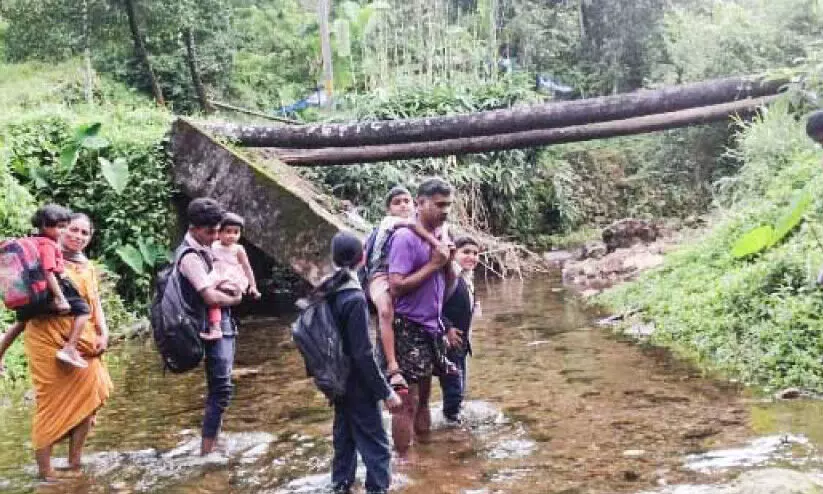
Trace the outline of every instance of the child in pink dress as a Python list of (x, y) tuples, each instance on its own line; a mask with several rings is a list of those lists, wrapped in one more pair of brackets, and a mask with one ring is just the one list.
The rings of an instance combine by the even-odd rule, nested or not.
[[(247, 293), (256, 299), (260, 299), (261, 295), (256, 286), (255, 278), (245, 249), (239, 242), (244, 226), (244, 219), (239, 215), (228, 212), (219, 227), (218, 240), (212, 246), (214, 261), (213, 271), (217, 287), (232, 290), (238, 290), (243, 293)], [(222, 313), (220, 306), (210, 306), (208, 310), (209, 331), (200, 335), (205, 340), (216, 340), (222, 337), (221, 321)]]

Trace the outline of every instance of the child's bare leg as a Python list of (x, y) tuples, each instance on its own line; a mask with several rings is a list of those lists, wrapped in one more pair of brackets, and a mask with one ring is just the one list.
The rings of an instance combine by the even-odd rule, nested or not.
[(54, 272), (45, 272), (45, 278), (49, 289), (53, 297), (53, 306), (58, 313), (64, 313), (69, 312), (71, 308), (61, 288), (56, 276)]
[(388, 292), (383, 292), (379, 294), (374, 294), (373, 302), (377, 310), (379, 328), (382, 334), (392, 329), (393, 320), (394, 314), (392, 298)]
[(77, 344), (83, 329), (84, 329), (90, 317), (90, 314), (82, 314), (74, 317), (72, 325), (72, 329), (68, 340), (61, 350), (57, 351), (57, 358), (78, 368), (84, 368), (88, 366), (87, 362), (84, 360), (77, 349)]
[(18, 321), (11, 325), (0, 340), (0, 375), (3, 375), (5, 371), (3, 360), (5, 353), (18, 336), (22, 333), (25, 327), (24, 323)]
[(393, 301), (388, 291), (372, 292), (372, 300), (377, 310), (381, 342), (383, 349), (383, 353), (386, 358), (390, 384), (397, 390), (401, 388), (406, 388), (407, 384), (404, 378), (399, 372), (399, 366), (396, 360), (394, 331), (393, 326), (394, 313), (393, 306)]
[(222, 326), (221, 328), (222, 312), (220, 306), (215, 305), (208, 308), (208, 318), (209, 328), (208, 332), (200, 333), (200, 337), (205, 340), (216, 340), (222, 338)]

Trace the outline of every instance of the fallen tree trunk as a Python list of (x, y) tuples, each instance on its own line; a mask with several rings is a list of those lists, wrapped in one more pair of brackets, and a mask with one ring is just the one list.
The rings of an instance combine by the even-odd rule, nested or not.
[(765, 81), (749, 77), (733, 77), (653, 90), (647, 90), (618, 95), (450, 116), (396, 120), (363, 122), (348, 124), (317, 124), (288, 127), (235, 125), (218, 123), (204, 125), (213, 132), (233, 138), (241, 145), (252, 147), (310, 148), (364, 146), (422, 142), (504, 134), (617, 120), (726, 103), (730, 101), (776, 94), (786, 80)]
[(759, 98), (629, 119), (552, 129), (544, 129), (488, 136), (417, 143), (395, 144), (380, 146), (343, 147), (313, 149), (272, 148), (279, 159), (287, 164), (301, 166), (320, 166), (375, 162), (489, 152), (614, 137), (644, 133), (723, 120), (734, 114), (746, 115), (754, 112), (764, 105), (774, 100), (776, 96)]

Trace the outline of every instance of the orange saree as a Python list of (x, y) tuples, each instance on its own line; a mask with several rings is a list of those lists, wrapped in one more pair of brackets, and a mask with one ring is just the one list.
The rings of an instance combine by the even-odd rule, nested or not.
[(55, 354), (67, 341), (71, 330), (72, 316), (57, 316), (36, 318), (28, 321), (24, 334), (24, 347), (36, 395), (36, 410), (33, 420), (32, 436), (34, 449), (40, 449), (56, 443), (76, 426), (102, 406), (112, 391), (113, 385), (107, 370), (99, 357), (93, 357), (98, 337), (95, 324), (100, 316), (94, 303), (98, 290), (98, 282), (91, 264), (81, 265), (67, 262), (64, 275), (69, 277), (92, 309), (91, 316), (79, 339), (78, 350), (88, 362), (88, 368), (83, 369), (71, 367), (57, 360)]

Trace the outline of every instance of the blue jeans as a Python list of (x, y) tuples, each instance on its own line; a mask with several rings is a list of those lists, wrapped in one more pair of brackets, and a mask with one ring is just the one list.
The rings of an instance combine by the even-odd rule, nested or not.
[(439, 378), (443, 399), (443, 414), (448, 418), (455, 418), (459, 413), (465, 396), (467, 381), (467, 354), (463, 352), (458, 352), (448, 351), (447, 356), (460, 370), (460, 375), (443, 375)]
[(332, 464), (332, 483), (336, 492), (347, 492), (354, 485), (357, 460), (357, 453), (360, 453), (367, 470), (365, 485), (367, 493), (372, 494), (384, 493), (388, 491), (391, 480), (390, 460), (391, 454), (387, 435), (383, 425), (379, 404), (355, 391), (347, 393), (346, 397), (335, 403), (335, 412), (333, 430), (333, 438), (334, 454)]
[(224, 328), (224, 336), (220, 339), (205, 342), (205, 367), (208, 392), (205, 405), (205, 410), (202, 428), (202, 437), (207, 438), (216, 438), (221, 426), (223, 413), (229, 405), (234, 387), (231, 380), (232, 370), (235, 352), (235, 338), (233, 328), (230, 309), (223, 309), (221, 323)]

